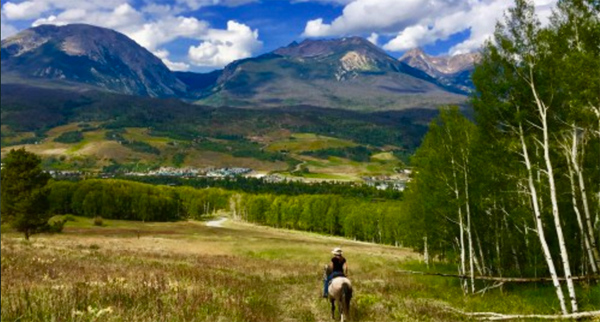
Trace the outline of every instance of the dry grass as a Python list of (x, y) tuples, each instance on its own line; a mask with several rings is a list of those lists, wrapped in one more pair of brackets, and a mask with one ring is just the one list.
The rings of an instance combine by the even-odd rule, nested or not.
[[(412, 316), (411, 308), (420, 305), (401, 300), (386, 290), (418, 288), (414, 282), (397, 280), (380, 268), (387, 263), (395, 263), (414, 255), (406, 250), (380, 246), (244, 224), (228, 224), (226, 228), (209, 228), (200, 223), (138, 224), (111, 221), (104, 227), (93, 227), (82, 218), (60, 235), (35, 237), (31, 244), (10, 233), (2, 236), (2, 321), (218, 321), (326, 321), (330, 319), (328, 305), (321, 297), (321, 267), (328, 259), (328, 252), (332, 246), (343, 245), (351, 262), (351, 276), (355, 281), (356, 295), (353, 313), (356, 321), (390, 321), (402, 316)], [(452, 321), (452, 317), (444, 313), (427, 312), (440, 318), (427, 319), (434, 321)]]
[[(538, 290), (524, 298), (523, 294), (500, 291), (492, 291), (484, 296), (463, 297), (457, 282), (451, 279), (402, 275), (395, 270), (406, 265), (413, 265), (419, 256), (405, 249), (359, 242), (307, 233), (275, 229), (228, 221), (223, 228), (210, 228), (199, 222), (157, 223), (140, 223), (106, 220), (104, 227), (93, 227), (91, 219), (78, 218), (77, 222), (69, 222), (64, 234), (35, 236), (30, 244), (14, 233), (2, 234), (2, 258), (1, 321), (305, 321), (330, 321), (328, 303), (320, 297), (322, 267), (329, 259), (329, 249), (342, 245), (350, 264), (350, 274), (355, 290), (351, 313), (352, 321), (457, 321), (462, 319), (444, 309), (449, 305), (469, 311), (497, 311), (509, 313), (552, 313), (556, 308), (552, 290)], [(590, 298), (599, 292), (589, 291)], [(544, 291), (542, 298), (534, 295)]]

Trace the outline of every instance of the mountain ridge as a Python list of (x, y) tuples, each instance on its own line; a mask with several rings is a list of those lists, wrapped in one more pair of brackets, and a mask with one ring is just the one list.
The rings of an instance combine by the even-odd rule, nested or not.
[(74, 24), (63, 26), (43, 25), (25, 30), (2, 41), (2, 72), (28, 79), (60, 80), (83, 84), (103, 89), (127, 94), (157, 97), (179, 96), (186, 93), (186, 85), (176, 77), (164, 64), (161, 60), (135, 42), (124, 35), (113, 30), (82, 24)]
[(473, 87), (471, 76), (474, 70), (476, 64), (480, 61), (481, 57), (479, 53), (473, 53), (461, 54), (450, 56), (434, 56), (426, 54), (421, 48), (415, 48), (406, 52), (398, 60), (418, 69), (423, 71), (443, 84), (456, 87), (466, 92), (472, 91)]
[(215, 84), (199, 102), (208, 105), (223, 105), (273, 107), (278, 106), (295, 105), (301, 102), (310, 105), (332, 108), (381, 110), (423, 107), (434, 108), (440, 105), (464, 103), (466, 91), (441, 82), (426, 73), (392, 57), (366, 39), (357, 37), (348, 37), (340, 39), (305, 40), (300, 43), (295, 42), (266, 54), (237, 61), (226, 66)]
[(45, 87), (70, 88), (77, 90), (99, 89), (124, 94), (157, 97), (175, 97), (212, 106), (232, 106), (252, 108), (266, 108), (305, 105), (358, 110), (396, 110), (408, 108), (436, 108), (440, 105), (464, 103), (469, 89), (446, 80), (391, 56), (364, 38), (350, 37), (335, 39), (307, 39), (299, 43), (295, 42), (265, 54), (232, 62), (223, 69), (204, 74), (170, 71), (160, 59), (124, 35), (112, 30), (83, 24), (62, 26), (44, 25), (23, 31), (2, 41), (2, 83), (21, 83)]

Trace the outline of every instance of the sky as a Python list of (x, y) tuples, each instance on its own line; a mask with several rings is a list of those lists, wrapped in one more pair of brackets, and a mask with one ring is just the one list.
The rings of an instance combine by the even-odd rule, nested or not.
[[(86, 23), (116, 30), (125, 34), (156, 55), (172, 70), (205, 72), (220, 68), (235, 60), (256, 56), (304, 39), (326, 39), (350, 36), (365, 37), (395, 57), (412, 48), (420, 47), (432, 55), (452, 55), (476, 51), (492, 35), (496, 22), (512, 4), (512, 0), (156, 0), (13, 0), (3, 2), (1, 9), (1, 38), (5, 39), (23, 29), (44, 24)], [(534, 0), (538, 14), (543, 22), (547, 20), (557, 0)]]

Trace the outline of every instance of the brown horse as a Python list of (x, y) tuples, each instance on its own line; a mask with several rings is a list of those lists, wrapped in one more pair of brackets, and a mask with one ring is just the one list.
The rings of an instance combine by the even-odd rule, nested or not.
[(331, 282), (328, 288), (328, 292), (329, 300), (331, 301), (332, 311), (331, 310), (332, 317), (335, 321), (335, 306), (337, 301), (339, 310), (341, 317), (341, 322), (344, 322), (346, 317), (349, 317), (350, 306), (350, 302), (353, 294), (352, 287), (350, 280), (345, 277), (335, 277)]

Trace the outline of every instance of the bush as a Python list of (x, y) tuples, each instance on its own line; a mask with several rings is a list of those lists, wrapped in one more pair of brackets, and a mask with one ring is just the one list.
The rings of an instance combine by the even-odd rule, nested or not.
[(99, 216), (97, 216), (93, 218), (93, 224), (96, 226), (103, 226), (103, 218)]
[(67, 220), (63, 218), (58, 220), (50, 221), (46, 227), (44, 227), (43, 232), (50, 233), (61, 233)]
[(67, 132), (63, 133), (58, 137), (54, 139), (55, 142), (66, 143), (77, 143), (81, 142), (84, 138), (82, 132), (78, 131), (70, 131), (72, 132)]

